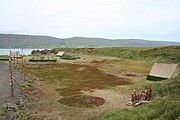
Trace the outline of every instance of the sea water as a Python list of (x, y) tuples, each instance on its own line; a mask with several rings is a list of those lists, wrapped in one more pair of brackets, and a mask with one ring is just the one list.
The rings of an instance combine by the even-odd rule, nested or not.
[(0, 49), (0, 55), (9, 55), (10, 51), (11, 50), (13, 52), (18, 52), (22, 55), (27, 55), (32, 54), (30, 53), (34, 50), (45, 50), (43, 49), (17, 49), (19, 48), (15, 49)]

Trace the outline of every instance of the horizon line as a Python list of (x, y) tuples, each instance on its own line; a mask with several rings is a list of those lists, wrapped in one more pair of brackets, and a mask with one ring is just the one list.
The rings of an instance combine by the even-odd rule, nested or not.
[(51, 35), (37, 34), (32, 34), (26, 33), (28, 34), (24, 33), (26, 34), (18, 33), (0, 33), (1, 34), (9, 35), (13, 35), (28, 36), (36, 36), (43, 37), (41, 36), (47, 37), (51, 37), (59, 39), (66, 39), (78, 37), (83, 38), (90, 38), (94, 39), (92, 38), (100, 39), (115, 40), (143, 40), (147, 41), (162, 42), (173, 42), (180, 43), (180, 41), (174, 41), (176, 40), (171, 41), (165, 40), (156, 40), (158, 39), (155, 40), (143, 38), (110, 38), (100, 37), (96, 37), (82, 36), (78, 36), (64, 37), (59, 37)]

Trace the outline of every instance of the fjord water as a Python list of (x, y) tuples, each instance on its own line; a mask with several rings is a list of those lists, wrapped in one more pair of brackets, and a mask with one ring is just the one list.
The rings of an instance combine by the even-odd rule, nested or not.
[(22, 55), (27, 55), (32, 54), (30, 53), (34, 50), (44, 50), (42, 49), (22, 49), (18, 48), (16, 49), (0, 49), (0, 55), (9, 55), (10, 50), (13, 52), (19, 51), (21, 55), (24, 54)]

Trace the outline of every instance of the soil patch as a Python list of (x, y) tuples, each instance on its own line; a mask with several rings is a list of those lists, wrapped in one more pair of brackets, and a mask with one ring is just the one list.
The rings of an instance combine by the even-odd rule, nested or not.
[(106, 101), (102, 98), (93, 96), (83, 95), (74, 95), (76, 96), (65, 97), (62, 99), (58, 100), (58, 102), (71, 106), (87, 107), (89, 108), (92, 107), (97, 107), (103, 105), (105, 102)]

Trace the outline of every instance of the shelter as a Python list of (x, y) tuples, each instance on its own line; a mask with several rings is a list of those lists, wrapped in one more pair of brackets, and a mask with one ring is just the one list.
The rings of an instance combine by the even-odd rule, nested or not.
[(59, 57), (60, 57), (64, 55), (65, 52), (64, 51), (60, 51), (55, 55)]
[(50, 53), (46, 55), (44, 54), (35, 54), (32, 59), (35, 60), (54, 60), (55, 58), (55, 54), (54, 53)]
[(56, 55), (56, 56), (61, 57), (63, 56), (65, 52), (63, 51), (59, 51)]
[(56, 59), (55, 58), (55, 54), (54, 53), (50, 53), (46, 55), (44, 54), (36, 54), (33, 56), (34, 57), (29, 60), (31, 62), (55, 62), (58, 60)]
[(164, 79), (173, 78), (177, 77), (180, 73), (180, 68), (179, 64), (168, 64), (154, 63), (154, 64), (150, 72), (147, 76), (147, 79), (150, 80), (160, 80)]

